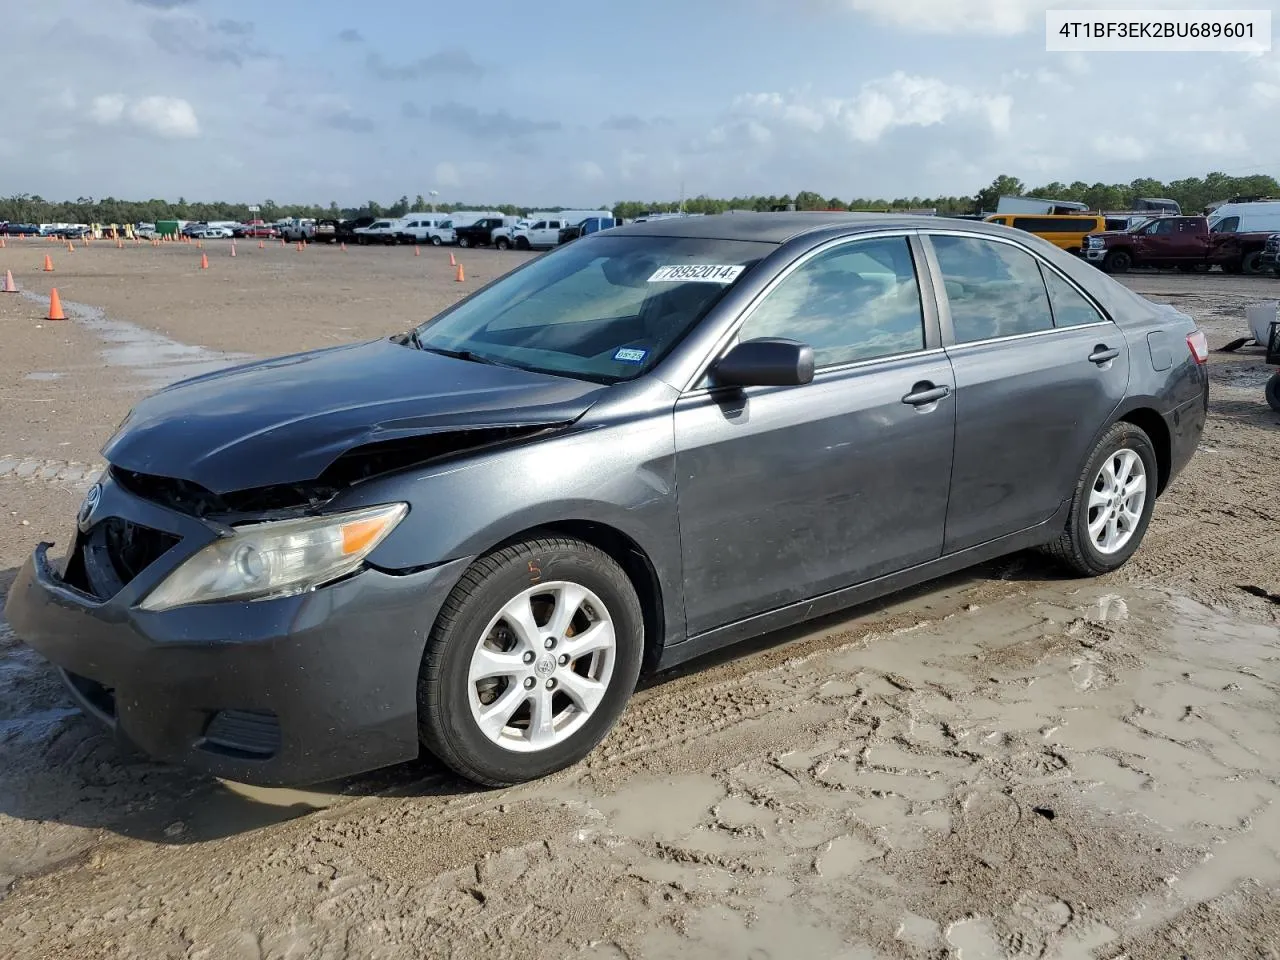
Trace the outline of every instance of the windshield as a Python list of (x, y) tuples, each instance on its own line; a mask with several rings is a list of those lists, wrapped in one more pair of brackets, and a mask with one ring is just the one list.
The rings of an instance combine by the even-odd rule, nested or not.
[(548, 253), (416, 329), (416, 341), (424, 349), (467, 354), (470, 359), (493, 362), (608, 384), (641, 376), (666, 355), (747, 270), (777, 246), (760, 242), (642, 236), (620, 237), (598, 235)]

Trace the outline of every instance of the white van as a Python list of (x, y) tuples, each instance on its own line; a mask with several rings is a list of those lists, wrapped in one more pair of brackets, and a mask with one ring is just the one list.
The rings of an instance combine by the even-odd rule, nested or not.
[(1223, 204), (1213, 211), (1209, 221), (1209, 227), (1212, 232), (1229, 233), (1265, 232), (1280, 231), (1280, 201), (1259, 201), (1257, 202), (1231, 203)]

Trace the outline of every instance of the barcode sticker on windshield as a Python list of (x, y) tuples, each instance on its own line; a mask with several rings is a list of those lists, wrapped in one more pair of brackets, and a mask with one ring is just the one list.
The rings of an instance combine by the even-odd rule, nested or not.
[(745, 268), (740, 265), (690, 265), (672, 265), (660, 267), (649, 277), (648, 282), (706, 282), (731, 284)]

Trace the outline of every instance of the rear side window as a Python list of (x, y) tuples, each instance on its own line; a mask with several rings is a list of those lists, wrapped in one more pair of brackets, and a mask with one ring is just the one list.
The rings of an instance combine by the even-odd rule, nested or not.
[(1054, 323), (1059, 328), (1102, 322), (1106, 319), (1083, 295), (1052, 270), (1041, 267), (1051, 303)]
[(933, 236), (932, 241), (943, 278), (956, 342), (966, 343), (1050, 330), (1054, 325), (1048, 295), (1036, 260), (1028, 253), (1009, 244), (969, 237)]
[(1026, 217), (1015, 218), (1013, 227), (1035, 233), (1081, 233), (1093, 230), (1100, 229), (1096, 218), (1058, 218), (1046, 217), (1042, 218)]
[(817, 367), (826, 367), (924, 350), (923, 314), (914, 264), (906, 237), (849, 242), (815, 256), (790, 273), (753, 311), (738, 333), (740, 341), (763, 337), (785, 337), (811, 345)]

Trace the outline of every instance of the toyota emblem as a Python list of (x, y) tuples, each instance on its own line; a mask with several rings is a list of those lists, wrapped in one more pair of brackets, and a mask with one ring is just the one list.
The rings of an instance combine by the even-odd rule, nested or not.
[(77, 516), (78, 522), (83, 526), (89, 519), (97, 507), (100, 501), (102, 492), (102, 488), (100, 483), (95, 483), (88, 491), (82, 503)]

